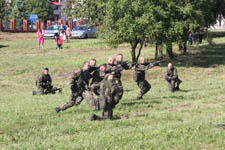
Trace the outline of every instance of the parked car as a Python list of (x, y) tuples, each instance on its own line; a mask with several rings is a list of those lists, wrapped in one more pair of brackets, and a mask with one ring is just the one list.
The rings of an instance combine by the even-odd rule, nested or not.
[(81, 25), (83, 26), (78, 26), (74, 28), (73, 29), (71, 33), (72, 33), (72, 34), (71, 38), (96, 38), (96, 36), (97, 28), (95, 26), (91, 26), (87, 27), (86, 25)]
[(58, 33), (58, 30), (55, 29), (54, 25), (51, 25), (50, 27), (45, 30), (44, 31), (44, 37), (47, 38), (54, 38), (56, 33)]

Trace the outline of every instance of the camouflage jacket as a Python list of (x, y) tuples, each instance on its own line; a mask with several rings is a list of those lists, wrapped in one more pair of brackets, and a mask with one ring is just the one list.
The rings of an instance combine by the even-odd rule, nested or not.
[(101, 83), (100, 88), (100, 95), (106, 97), (108, 101), (108, 102), (113, 100), (113, 98), (116, 92), (116, 86), (113, 81), (109, 80), (105, 80)]
[(97, 70), (100, 68), (98, 67), (90, 67), (89, 69), (89, 73), (92, 74)]
[(91, 85), (95, 83), (99, 83), (105, 78), (107, 73), (105, 72), (100, 71), (102, 70), (96, 70), (93, 74), (93, 78), (91, 84)]
[(36, 80), (36, 84), (39, 88), (41, 86), (42, 87), (47, 86), (52, 84), (52, 80), (50, 75), (48, 74), (46, 74), (42, 73), (39, 77), (37, 81)]
[(114, 65), (110, 64), (107, 64), (107, 68), (106, 72), (110, 73), (114, 73), (114, 77), (118, 79), (122, 78), (121, 77), (121, 72), (123, 69), (122, 65), (112, 64)]
[(165, 76), (165, 79), (168, 80), (177, 79), (178, 78), (178, 74), (177, 69), (173, 67), (172, 69), (167, 69)]
[(152, 63), (148, 63), (142, 64), (138, 63), (135, 67), (134, 78), (135, 81), (144, 80), (145, 80), (145, 71), (152, 68), (153, 66), (154, 68), (154, 64)]
[(84, 71), (81, 69), (79, 69), (74, 72), (70, 83), (71, 87), (72, 90), (76, 90), (75, 87), (77, 87), (79, 89), (83, 90), (88, 89), (89, 81), (92, 76), (89, 71)]
[(128, 70), (132, 68), (132, 64), (128, 64), (130, 63), (127, 61), (121, 61), (123, 62), (116, 61), (116, 63), (115, 63), (117, 67), (118, 72), (117, 73), (116, 77), (120, 79), (121, 77), (121, 72), (124, 70)]

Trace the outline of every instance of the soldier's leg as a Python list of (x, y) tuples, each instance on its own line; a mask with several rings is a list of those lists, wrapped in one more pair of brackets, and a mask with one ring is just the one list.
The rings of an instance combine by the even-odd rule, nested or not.
[(56, 107), (55, 109), (55, 113), (56, 111), (57, 113), (61, 111), (63, 111), (69, 108), (74, 106), (75, 105), (79, 105), (79, 103), (75, 101), (77, 100), (75, 99), (79, 99), (80, 103), (81, 102), (83, 98), (80, 96), (79, 97), (79, 93), (75, 92), (72, 92), (71, 95), (70, 101), (65, 104), (61, 105), (60, 107)]
[(44, 88), (40, 86), (39, 88), (38, 86), (38, 89), (36, 93), (36, 95), (44, 95), (44, 91), (45, 89)]
[(95, 95), (99, 96), (100, 94), (100, 84), (92, 84), (91, 87), (91, 91), (95, 93)]
[(122, 86), (118, 86), (116, 90), (116, 95), (115, 93), (114, 100), (115, 104), (118, 104), (121, 99), (122, 99), (123, 93), (123, 86), (121, 85)]
[(102, 116), (98, 116), (95, 114), (92, 115), (90, 119), (91, 121), (96, 120), (102, 120), (109, 119), (113, 119), (113, 110), (111, 109), (103, 109)]
[(144, 94), (145, 94), (151, 89), (151, 85), (149, 84), (147, 80), (143, 80), (139, 82), (138, 81), (138, 85), (141, 90), (137, 98), (138, 99), (142, 99)]
[(172, 81), (168, 84), (169, 90), (170, 92), (174, 92), (175, 90), (175, 83), (177, 83), (173, 80), (170, 80)]
[(86, 90), (82, 93), (82, 97), (86, 100), (87, 104), (89, 104), (89, 106), (90, 106), (92, 110), (99, 110), (99, 101), (95, 99), (94, 99), (93, 95), (91, 91)]
[(178, 78), (174, 80), (177, 85), (176, 84), (175, 90), (180, 90), (179, 85), (183, 82)]

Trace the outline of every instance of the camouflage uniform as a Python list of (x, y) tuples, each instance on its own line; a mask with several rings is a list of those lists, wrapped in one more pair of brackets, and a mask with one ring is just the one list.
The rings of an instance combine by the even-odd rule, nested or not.
[[(181, 82), (182, 84), (182, 82), (178, 77), (178, 73), (176, 68), (172, 67), (172, 69), (167, 69), (165, 77), (165, 79), (168, 83), (168, 85), (169, 91), (174, 92), (175, 90), (179, 90), (179, 86)], [(176, 85), (177, 83), (177, 87)]]
[(91, 92), (89, 91), (88, 86), (90, 78), (92, 77), (89, 71), (84, 71), (81, 69), (79, 69), (74, 72), (71, 83), (71, 96), (70, 101), (63, 105), (59, 107), (57, 107), (58, 110), (55, 109), (57, 113), (58, 112), (62, 110), (65, 110), (75, 105), (79, 105), (82, 101), (84, 99), (86, 99), (86, 102), (90, 105), (93, 110), (97, 109), (95, 102), (95, 101)]
[(46, 74), (42, 73), (36, 82), (36, 87), (37, 85), (38, 90), (36, 94), (39, 95), (41, 95), (51, 93), (52, 88), (53, 88), (52, 84), (52, 80), (50, 75), (48, 74)]
[(102, 115), (101, 117), (94, 114), (93, 116), (92, 114), (91, 120), (97, 120), (108, 119), (112, 119), (113, 117), (113, 108), (115, 107), (116, 103), (114, 99), (115, 97), (117, 87), (114, 81), (112, 80), (103, 80), (105, 81), (101, 82), (100, 89), (100, 95), (97, 100), (99, 105), (99, 109), (101, 109), (103, 110)]
[(121, 98), (122, 100), (123, 92), (123, 86), (121, 80), (121, 73), (123, 69), (122, 65), (120, 64), (112, 64), (114, 65), (110, 64), (107, 64), (107, 72), (115, 73), (114, 74), (114, 81), (117, 86), (117, 87), (116, 91), (117, 90), (116, 94), (115, 101), (118, 103)]
[(96, 95), (100, 95), (100, 85), (101, 81), (103, 81), (106, 76), (107, 73), (100, 70), (96, 70), (93, 74), (93, 78), (91, 83), (91, 87), (92, 93), (93, 91)]
[(145, 80), (145, 71), (152, 68), (152, 66), (153, 68), (155, 64), (151, 63), (148, 63), (142, 64), (139, 63), (135, 66), (134, 79), (136, 82), (138, 86), (141, 90), (139, 94), (138, 93), (138, 98), (136, 99), (142, 99), (143, 95), (147, 93), (151, 88), (151, 85), (147, 82), (149, 81)]
[(100, 68), (98, 67), (91, 67), (89, 68), (89, 72), (92, 76), (94, 72)]

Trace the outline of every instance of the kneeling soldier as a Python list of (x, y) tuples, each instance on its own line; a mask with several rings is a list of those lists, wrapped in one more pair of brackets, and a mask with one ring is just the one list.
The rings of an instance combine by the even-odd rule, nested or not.
[(178, 77), (178, 73), (176, 68), (174, 67), (173, 67), (172, 63), (169, 63), (168, 66), (168, 70), (167, 68), (165, 79), (168, 83), (168, 85), (169, 91), (174, 92), (176, 90), (180, 90), (179, 87), (180, 83), (182, 83), (182, 82)]
[(62, 92), (62, 88), (53, 87), (52, 82), (51, 76), (50, 76), (48, 68), (44, 68), (44, 70), (36, 82), (36, 85), (38, 89), (38, 91), (33, 91), (33, 93), (31, 94), (36, 95), (52, 94), (55, 94), (57, 90), (58, 91), (61, 93)]
[(94, 114), (91, 116), (90, 120), (95, 120), (112, 119), (113, 117), (113, 108), (115, 107), (116, 103), (114, 99), (114, 98), (116, 94), (116, 85), (113, 80), (114, 80), (114, 76), (111, 74), (107, 76), (107, 79), (101, 82), (100, 91), (100, 95), (97, 100), (99, 105), (99, 109), (103, 109), (102, 116), (98, 116)]

